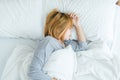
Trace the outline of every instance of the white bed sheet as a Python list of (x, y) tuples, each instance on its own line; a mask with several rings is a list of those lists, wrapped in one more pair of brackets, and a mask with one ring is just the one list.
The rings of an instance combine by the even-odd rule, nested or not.
[(35, 46), (37, 44), (38, 40), (34, 41), (36, 40), (24, 39), (16, 39), (4, 38), (0, 38), (0, 79), (2, 74), (2, 73), (6, 63), (9, 57), (12, 53), (14, 49), (17, 45), (22, 44), (26, 45)]
[[(89, 46), (87, 51), (83, 51), (77, 52), (77, 67), (74, 75), (73, 80), (119, 80), (119, 72), (116, 66), (116, 62), (111, 54), (111, 53), (108, 47), (105, 42), (99, 41), (95, 41), (97, 42), (93, 42), (88, 45)], [(29, 66), (30, 61), (33, 54), (34, 46), (33, 48), (29, 48), (32, 46), (24, 46), (18, 45), (15, 50), (13, 50), (12, 54), (9, 58), (9, 60), (6, 65), (2, 76), (2, 80), (19, 80), (29, 80), (26, 75), (28, 66)], [(13, 63), (11, 62), (16, 61)], [(55, 69), (54, 67), (53, 71)], [(20, 67), (18, 66), (21, 65)]]
[(116, 9), (115, 20), (114, 27), (115, 25), (115, 30), (113, 43), (112, 48), (112, 52), (115, 59), (114, 63), (115, 62), (117, 64), (116, 67), (118, 67), (119, 75), (120, 78), (120, 34), (119, 36), (120, 32), (120, 6), (116, 5)]

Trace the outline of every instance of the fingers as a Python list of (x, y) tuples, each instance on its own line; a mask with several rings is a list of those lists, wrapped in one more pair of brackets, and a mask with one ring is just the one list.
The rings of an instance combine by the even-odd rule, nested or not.
[(53, 77), (52, 80), (57, 80), (57, 78)]
[(70, 16), (73, 20), (73, 25), (76, 26), (78, 25), (79, 18), (78, 17), (75, 13), (71, 13), (69, 14)]
[(70, 13), (70, 17), (73, 18), (78, 18), (78, 16), (74, 13)]

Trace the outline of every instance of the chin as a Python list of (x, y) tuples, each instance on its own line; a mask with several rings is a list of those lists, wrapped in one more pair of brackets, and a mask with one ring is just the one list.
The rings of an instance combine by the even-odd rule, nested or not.
[(70, 38), (71, 37), (66, 38), (68, 37), (64, 38), (64, 40), (69, 40)]

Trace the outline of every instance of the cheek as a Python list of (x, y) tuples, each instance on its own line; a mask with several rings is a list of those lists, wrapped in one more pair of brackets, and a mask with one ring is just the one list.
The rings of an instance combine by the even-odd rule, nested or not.
[(69, 38), (71, 36), (71, 32), (69, 30), (66, 35), (66, 38)]
[(70, 38), (71, 34), (71, 31), (68, 31), (68, 35)]
[(69, 40), (69, 39), (71, 35), (71, 30), (67, 30), (64, 36), (64, 40)]
[(70, 31), (67, 31), (66, 34), (66, 36), (69, 36), (70, 35)]
[(71, 37), (71, 30), (69, 34)]

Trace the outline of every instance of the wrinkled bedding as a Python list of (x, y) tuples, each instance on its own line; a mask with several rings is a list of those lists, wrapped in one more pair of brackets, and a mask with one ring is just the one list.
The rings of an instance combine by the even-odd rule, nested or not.
[(114, 59), (111, 52), (110, 51), (107, 45), (103, 42), (102, 41), (98, 43), (97, 41), (95, 42), (94, 42), (90, 44), (89, 45), (89, 50), (85, 51), (78, 52), (77, 55), (77, 65), (78, 63), (77, 73), (74, 74), (74, 80), (118, 80), (118, 74), (116, 66), (115, 68), (115, 64), (112, 60)]
[[(116, 63), (114, 62), (114, 58), (111, 53), (108, 47), (104, 42), (100, 41), (95, 41), (97, 42), (91, 42), (87, 51), (80, 51), (76, 53), (77, 65), (76, 70), (73, 74), (73, 80), (120, 80), (117, 78), (119, 78), (118, 74), (119, 72), (117, 70)], [(18, 45), (14, 50), (12, 54), (9, 58), (5, 67), (4, 71), (2, 75), (2, 79), (0, 80), (29, 80), (29, 77), (28, 79), (27, 74), (28, 68), (32, 59), (33, 54), (35, 49), (27, 45)], [(64, 64), (64, 61), (63, 62)]]

